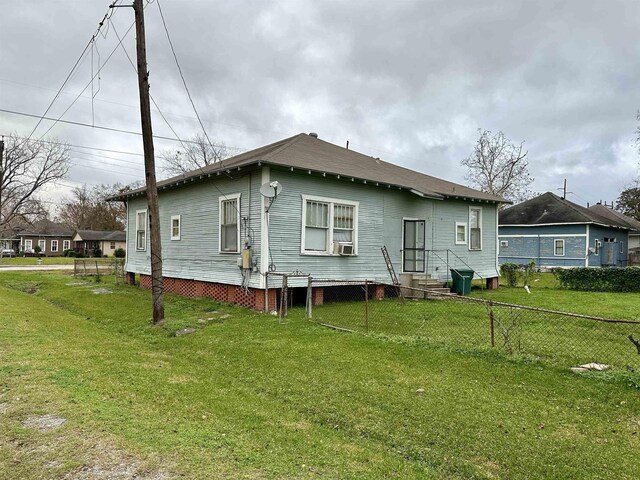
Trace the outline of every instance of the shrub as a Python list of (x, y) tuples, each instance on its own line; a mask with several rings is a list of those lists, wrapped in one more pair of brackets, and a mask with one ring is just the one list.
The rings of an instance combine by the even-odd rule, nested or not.
[(126, 254), (126, 252), (123, 248), (119, 248), (114, 251), (114, 256), (117, 258), (125, 258)]
[(505, 263), (500, 266), (500, 271), (501, 275), (506, 279), (507, 286), (512, 288), (517, 286), (517, 282), (519, 274), (519, 265), (512, 263)]
[(92, 257), (102, 257), (102, 253), (101, 249), (97, 248), (95, 249), (94, 249), (92, 253), (93, 253)]
[(39, 255), (40, 254), (42, 250), (40, 246), (38, 245), (36, 245), (33, 249), (34, 253), (37, 255)]
[(562, 269), (553, 269), (554, 276), (558, 279), (560, 287), (574, 290), (591, 291), (630, 292), (640, 292), (640, 268), (635, 267), (615, 268), (594, 268), (580, 267), (582, 268)]

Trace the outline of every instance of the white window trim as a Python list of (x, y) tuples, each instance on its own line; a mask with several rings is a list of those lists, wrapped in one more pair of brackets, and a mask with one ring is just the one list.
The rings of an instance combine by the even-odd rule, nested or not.
[[(170, 233), (171, 239), (172, 241), (177, 240), (181, 240), (181, 215), (174, 215), (170, 217)], [(178, 231), (177, 235), (174, 235), (173, 230), (173, 224), (174, 220), (178, 220)]]
[[(554, 257), (564, 257), (565, 255), (565, 240), (563, 239), (554, 239)], [(562, 246), (562, 255), (559, 255), (555, 252), (557, 252), (557, 248), (556, 246), (558, 242), (561, 242)]]
[(51, 242), (51, 253), (57, 253), (58, 251), (58, 240), (54, 239), (52, 239)]
[[(466, 245), (468, 240), (468, 227), (466, 222), (455, 222), (455, 228), (454, 232), (455, 244), (458, 245)], [(458, 227), (461, 227), (460, 226), (464, 227), (464, 240), (462, 241), (458, 240)]]
[[(136, 226), (134, 239), (135, 251), (147, 251), (148, 235), (148, 218), (147, 209), (141, 209), (136, 211)], [(138, 243), (138, 230), (144, 230), (145, 234), (145, 240), (143, 248), (139, 248)], [(139, 214), (144, 212), (145, 222), (144, 229), (141, 229), (139, 225)]]
[(27, 252), (32, 252), (33, 250), (33, 243), (32, 239), (25, 239), (24, 242), (24, 251)]
[[(301, 195), (302, 201), (301, 232), (301, 244), (300, 246), (302, 255), (319, 256), (341, 256), (338, 254), (334, 254), (332, 250), (334, 222), (334, 204), (354, 206), (354, 211), (353, 246), (353, 255), (358, 255), (358, 228), (359, 202), (355, 201), (324, 197), (305, 195)], [(327, 246), (327, 251), (305, 251), (306, 230), (305, 226), (306, 220), (306, 209), (307, 201), (312, 201), (321, 202), (329, 204), (329, 222)]]
[(71, 247), (71, 241), (69, 240), (63, 240), (63, 251), (65, 250), (69, 250)]
[(41, 249), (41, 253), (46, 253), (46, 239), (39, 239), (38, 241), (38, 245)]
[[(468, 251), (483, 251), (483, 243), (482, 239), (483, 233), (483, 214), (482, 207), (474, 206), (469, 206), (469, 213), (468, 211), (469, 216), (468, 229), (467, 227), (468, 233), (467, 235), (468, 239)], [(478, 222), (480, 230), (480, 237), (479, 239), (480, 243), (480, 247), (476, 249), (471, 248), (471, 210), (478, 210), (479, 212), (478, 218)]]
[[(241, 252), (240, 247), (240, 219), (241, 201), (240, 203), (241, 194), (239, 193), (231, 194), (219, 196), (218, 215), (218, 252), (224, 254), (232, 254), (236, 255)], [(236, 218), (237, 234), (237, 243), (235, 251), (226, 251), (222, 250), (222, 205), (224, 201), (228, 201), (231, 200), (237, 200)]]

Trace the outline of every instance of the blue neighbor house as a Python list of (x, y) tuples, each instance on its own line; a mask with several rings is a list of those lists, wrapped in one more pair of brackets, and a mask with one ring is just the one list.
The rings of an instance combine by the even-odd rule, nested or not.
[[(194, 296), (206, 296), (261, 310), (274, 308), (279, 274), (298, 272), (328, 281), (326, 286), (313, 287), (313, 303), (322, 303), (326, 289), (336, 280), (390, 282), (390, 275), (381, 248), (385, 245), (402, 285), (409, 285), (417, 278), (426, 282), (427, 277), (448, 280), (451, 269), (470, 269), (490, 287), (497, 287), (498, 271), (497, 245), (498, 211), (502, 198), (398, 166), (319, 139), (317, 134), (300, 134), (158, 183), (164, 286), (165, 291)], [(126, 272), (129, 283), (139, 276), (141, 286), (150, 288), (150, 255), (146, 190), (141, 188), (116, 195), (111, 200), (124, 201), (127, 206)], [(307, 287), (307, 279), (291, 278), (288, 287)]]
[(501, 211), (499, 215), (499, 264), (510, 262), (520, 264), (527, 263), (532, 260), (540, 267), (619, 267), (626, 266), (628, 257), (629, 225), (610, 216), (605, 217), (596, 210), (583, 207), (548, 192), (539, 196)]

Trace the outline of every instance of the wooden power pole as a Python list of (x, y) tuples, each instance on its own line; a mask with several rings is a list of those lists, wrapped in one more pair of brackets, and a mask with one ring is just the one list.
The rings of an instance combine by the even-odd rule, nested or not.
[(152, 281), (153, 325), (162, 325), (164, 321), (164, 309), (161, 244), (158, 199), (156, 180), (154, 150), (149, 95), (149, 86), (146, 54), (144, 17), (143, 4), (142, 0), (133, 0), (133, 5), (135, 16), (137, 55), (137, 64), (141, 117), (145, 170), (146, 192), (148, 203), (148, 216), (150, 236), (151, 270)]

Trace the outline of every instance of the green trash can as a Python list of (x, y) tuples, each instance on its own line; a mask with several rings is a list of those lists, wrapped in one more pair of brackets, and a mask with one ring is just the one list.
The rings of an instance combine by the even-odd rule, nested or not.
[(471, 291), (472, 280), (474, 276), (474, 270), (469, 270), (451, 269), (452, 283), (452, 290), (456, 293), (462, 295), (468, 295)]

